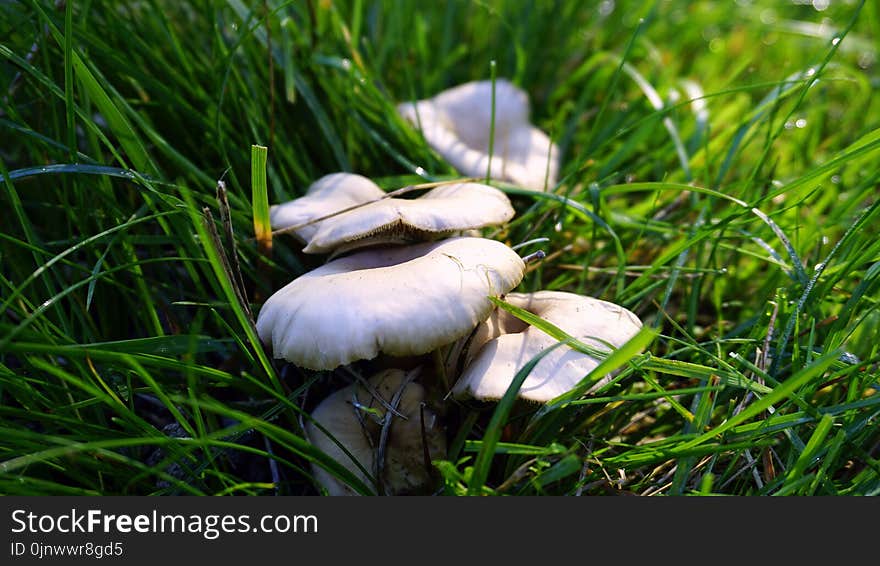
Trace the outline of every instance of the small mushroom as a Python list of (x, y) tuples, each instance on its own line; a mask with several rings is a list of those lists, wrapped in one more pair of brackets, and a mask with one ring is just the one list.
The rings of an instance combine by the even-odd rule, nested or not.
[(305, 195), (287, 202), (270, 207), (270, 224), (274, 230), (299, 226), (292, 231), (306, 244), (318, 230), (318, 223), (312, 221), (348, 208), (382, 198), (387, 193), (365, 176), (347, 173), (331, 173), (320, 178), (309, 186)]
[[(465, 357), (465, 369), (451, 391), (456, 398), (474, 398), (480, 400), (498, 400), (503, 396), (518, 371), (540, 352), (556, 344), (557, 340), (522, 321), (503, 309), (496, 309), (486, 321), (478, 326), (473, 335)], [(588, 345), (604, 350), (610, 350), (609, 346), (620, 347), (638, 332), (642, 324), (637, 316), (621, 306), (591, 297), (556, 291), (540, 291), (532, 294), (510, 293), (503, 299), (509, 303), (537, 315)], [(523, 383), (519, 393), (520, 398), (538, 402), (546, 402), (572, 389), (601, 361), (563, 345), (545, 355), (534, 367)]]
[[(413, 380), (418, 372), (418, 368), (410, 372), (397, 369), (383, 370), (367, 380), (368, 386), (353, 384), (335, 392), (320, 402), (305, 425), (306, 435), (310, 442), (351, 471), (368, 485), (379, 486), (377, 493), (392, 495), (417, 494), (429, 487), (432, 479), (430, 461), (444, 458), (446, 453), (445, 432), (435, 412), (424, 404), (425, 389)], [(329, 495), (356, 495), (354, 491), (323, 468), (312, 465), (314, 477), (326, 489)], [(364, 469), (370, 472), (369, 477), (351, 459), (347, 453), (312, 421), (317, 422), (351, 453)]]
[(486, 238), (459, 237), (439, 241), (403, 246), (362, 250), (331, 261), (297, 278), (268, 298), (260, 311), (256, 324), (260, 339), (271, 345), (274, 356), (308, 369), (327, 370), (358, 360), (372, 359), (382, 352), (394, 356), (420, 355), (461, 338), (489, 316), (494, 306), (488, 297), (502, 295), (517, 285), (523, 277), (526, 264), (511, 248), (500, 242)]
[(463, 84), (445, 91), (429, 99), (399, 104), (397, 109), (401, 115), (421, 129), (427, 143), (461, 173), (470, 176), (482, 177), (489, 171), (492, 178), (513, 183), (525, 188), (542, 191), (556, 184), (559, 166), (558, 148), (544, 132), (529, 123), (529, 96), (506, 80), (496, 80), (495, 85), (495, 100), (494, 133), (490, 165), (490, 133), (492, 129), (492, 81), (476, 81)]
[(459, 232), (503, 223), (513, 217), (514, 210), (507, 196), (501, 191), (491, 186), (475, 183), (461, 183), (437, 187), (414, 199), (388, 198), (373, 202), (319, 222), (316, 232), (308, 239), (308, 243), (302, 250), (307, 253), (340, 253), (371, 245), (432, 240)]

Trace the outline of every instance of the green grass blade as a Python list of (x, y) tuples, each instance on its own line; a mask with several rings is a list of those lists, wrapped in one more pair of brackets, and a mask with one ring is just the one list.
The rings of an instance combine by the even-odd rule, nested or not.
[(252, 166), (251, 171), (252, 207), (254, 231), (257, 242), (262, 255), (268, 255), (272, 246), (272, 231), (269, 218), (269, 210), (268, 187), (266, 177), (266, 171), (268, 151), (266, 147), (252, 144), (251, 151)]
[(834, 423), (834, 418), (830, 415), (825, 414), (820, 420), (802, 452), (792, 468), (787, 472), (785, 479), (785, 483), (792, 483), (796, 481), (800, 481), (807, 468), (816, 462), (819, 457), (819, 453), (822, 449), (825, 440), (831, 430)]
[[(75, 74), (90, 98), (95, 104), (106, 120), (111, 130), (115, 135), (124, 149), (134, 169), (155, 173), (156, 169), (143, 144), (129, 122), (116, 105), (93, 73), (88, 68), (83, 60), (75, 51), (71, 50), (71, 65)], [(34, 1), (33, 6), (41, 15), (58, 43), (64, 45), (64, 37), (38, 4)]]

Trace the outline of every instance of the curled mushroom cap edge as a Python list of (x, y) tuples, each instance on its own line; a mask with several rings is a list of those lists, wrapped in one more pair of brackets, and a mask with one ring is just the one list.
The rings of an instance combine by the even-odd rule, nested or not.
[(503, 295), (520, 283), (525, 271), (525, 264), (518, 254), (501, 242), (486, 238), (456, 237), (438, 241), (405, 246), (362, 250), (334, 260), (297, 278), (268, 298), (259, 312), (256, 325), (261, 340), (271, 346), (273, 355), (307, 369), (328, 370), (359, 360), (373, 359), (380, 353), (401, 356), (424, 354), (464, 336), (490, 315), (494, 306), (489, 297)]
[[(535, 356), (559, 342), (535, 327), (528, 325), (503, 309), (496, 309), (475, 331), (465, 354), (465, 368), (452, 390), (453, 396), (460, 399), (470, 398), (489, 401), (500, 399), (512, 382), (515, 375)], [(511, 293), (505, 296), (505, 301), (540, 316), (586, 344), (607, 351), (610, 347), (620, 347), (641, 330), (642, 323), (635, 314), (619, 305), (592, 297), (557, 291), (539, 291), (534, 293)], [(546, 402), (573, 389), (588, 373), (598, 366), (600, 360), (564, 345), (550, 352), (536, 364), (519, 389), (518, 397), (529, 401)]]
[[(430, 98), (397, 104), (398, 113), (420, 130), (429, 146), (461, 173), (471, 176), (483, 176), (488, 172), (494, 179), (513, 183), (524, 188), (540, 191), (548, 190), (556, 185), (560, 164), (559, 150), (546, 133), (528, 122), (529, 108), (528, 95), (507, 80), (500, 79), (495, 82), (495, 102), (494, 129), (492, 119), (492, 81), (472, 81), (446, 90)], [(491, 136), (493, 143), (491, 156), (489, 150)]]

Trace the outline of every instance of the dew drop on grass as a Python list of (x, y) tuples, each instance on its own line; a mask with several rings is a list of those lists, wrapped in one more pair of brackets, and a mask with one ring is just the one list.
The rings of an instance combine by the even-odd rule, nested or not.
[(849, 364), (854, 365), (861, 363), (859, 357), (849, 352), (844, 352), (840, 355), (839, 359), (841, 362)]
[(858, 58), (858, 65), (861, 69), (865, 69), (873, 65), (876, 59), (876, 53), (869, 51), (865, 51), (860, 54)]
[(835, 37), (831, 39), (831, 44), (835, 46), (838, 45), (841, 40), (841, 38), (839, 37)]

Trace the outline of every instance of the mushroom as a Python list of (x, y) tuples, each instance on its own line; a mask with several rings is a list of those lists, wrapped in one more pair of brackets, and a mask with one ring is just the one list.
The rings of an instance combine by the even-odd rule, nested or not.
[(524, 274), (525, 263), (511, 248), (500, 242), (486, 238), (458, 237), (439, 241), (395, 247), (362, 250), (331, 261), (297, 278), (268, 298), (260, 311), (256, 324), (260, 339), (271, 345), (274, 356), (308, 369), (329, 370), (354, 361), (372, 359), (382, 352), (394, 356), (420, 355), (461, 338), (489, 316), (494, 306), (488, 296), (500, 296), (519, 284)]
[(332, 173), (322, 177), (310, 185), (304, 196), (270, 207), (270, 224), (274, 230), (296, 227), (292, 232), (306, 244), (318, 230), (318, 224), (315, 220), (354, 206), (380, 199), (387, 193), (365, 176), (347, 173)]
[(388, 198), (376, 201), (321, 221), (317, 225), (317, 230), (308, 239), (308, 243), (302, 250), (307, 253), (340, 253), (371, 245), (430, 240), (460, 232), (503, 223), (513, 217), (514, 211), (509, 199), (502, 191), (487, 185), (475, 183), (460, 183), (437, 187), (414, 199)]
[(495, 81), (495, 101), (494, 136), (490, 163), (490, 133), (492, 129), (492, 81), (476, 81), (463, 84), (445, 91), (429, 99), (399, 104), (397, 109), (401, 115), (420, 128), (428, 144), (461, 173), (471, 176), (485, 176), (489, 170), (491, 178), (511, 182), (525, 188), (542, 191), (556, 184), (559, 166), (558, 148), (545, 133), (529, 123), (529, 95), (504, 79)]
[[(320, 402), (305, 425), (306, 436), (310, 442), (351, 471), (365, 483), (379, 487), (376, 492), (390, 495), (417, 494), (430, 486), (432, 479), (430, 461), (444, 458), (446, 453), (445, 432), (435, 412), (424, 405), (425, 389), (413, 380), (421, 368), (408, 372), (398, 369), (384, 370), (367, 379), (368, 388), (361, 384), (353, 384), (333, 393)], [(315, 479), (332, 495), (356, 495), (355, 491), (324, 469), (313, 464), (312, 468)], [(356, 465), (339, 445), (343, 445), (360, 464)], [(339, 443), (333, 441), (323, 430), (330, 433)], [(364, 473), (361, 467), (370, 472), (370, 477)]]
[[(496, 309), (487, 320), (476, 328), (465, 356), (465, 368), (452, 390), (453, 396), (460, 399), (469, 397), (481, 400), (497, 400), (502, 397), (512, 382), (515, 374), (540, 352), (555, 345), (558, 341), (542, 331), (522, 321), (503, 309)], [(620, 347), (638, 332), (642, 324), (637, 316), (621, 306), (591, 297), (556, 291), (540, 291), (530, 294), (512, 293), (505, 296), (505, 301), (539, 316), (586, 344), (604, 350)], [(534, 367), (523, 383), (517, 396), (531, 401), (546, 402), (572, 389), (599, 364), (600, 360), (563, 345), (544, 356)]]

